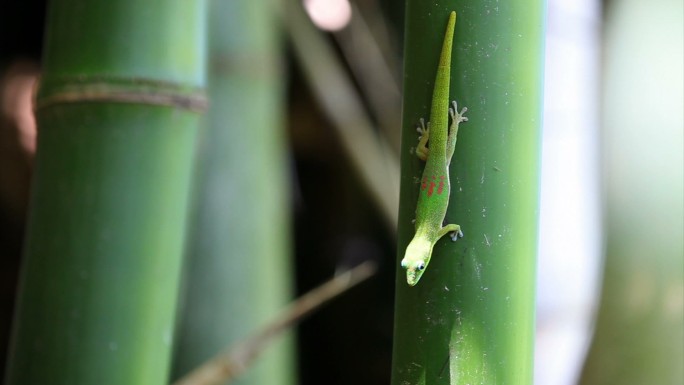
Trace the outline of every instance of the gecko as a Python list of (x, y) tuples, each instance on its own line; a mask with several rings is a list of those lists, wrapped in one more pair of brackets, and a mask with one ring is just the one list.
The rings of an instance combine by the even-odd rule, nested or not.
[[(408, 246), (400, 265), (406, 270), (407, 282), (410, 286), (416, 286), (430, 261), (433, 248), (439, 239), (448, 233), (453, 241), (464, 235), (458, 224), (443, 225), (449, 202), (450, 191), (449, 168), (455, 148), (459, 124), (468, 120), (464, 115), (468, 108), (464, 108), (459, 112), (455, 101), (449, 103), (449, 95), (452, 45), (457, 12), (452, 11), (449, 17), (439, 61), (434, 87), (429, 121), (426, 126), (424, 120), (420, 118), (420, 124), (418, 128), (419, 142), (415, 152), (420, 159), (426, 162), (420, 182), (420, 190), (416, 209), (415, 234)], [(449, 115), (451, 119), (451, 126), (447, 125)]]

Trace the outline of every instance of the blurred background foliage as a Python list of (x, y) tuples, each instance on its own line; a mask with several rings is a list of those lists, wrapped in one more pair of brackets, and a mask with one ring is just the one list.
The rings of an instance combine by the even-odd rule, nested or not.
[[(567, 130), (588, 130), (593, 141), (575, 147), (565, 136), (557, 143), (572, 151), (552, 151), (554, 156), (566, 155), (550, 173), (562, 175), (559, 192), (549, 188), (542, 177), (542, 214), (539, 297), (556, 299), (540, 305), (536, 367), (537, 384), (573, 384), (582, 376), (581, 384), (679, 384), (684, 382), (684, 240), (683, 100), (682, 5), (679, 0), (583, 2), (549, 1), (548, 42), (560, 37), (552, 34), (571, 24), (583, 26), (588, 43), (569, 48), (570, 56), (595, 46), (602, 57), (560, 74), (568, 80), (580, 72), (591, 78), (583, 83), (593, 96), (603, 95), (601, 102), (589, 103), (589, 110), (576, 108), (593, 99), (565, 84), (560, 93), (550, 92), (547, 78), (544, 152), (564, 121), (579, 122)], [(234, 25), (245, 25), (231, 35), (238, 48), (263, 33), (266, 50), (217, 60), (209, 69), (262, 71), (266, 66), (273, 87), (262, 96), (273, 99), (256, 112), (270, 110), (267, 128), (281, 131), (280, 159), (275, 166), (284, 177), (276, 190), (289, 217), (274, 220), (291, 223), (283, 257), (293, 259), (292, 267), (266, 261), (264, 268), (243, 276), (249, 281), (227, 293), (210, 296), (210, 300), (256, 303), (239, 292), (258, 279), (274, 279), (258, 271), (272, 267), (284, 275), (283, 288), (254, 323), (255, 328), (288, 299), (306, 292), (339, 270), (368, 259), (380, 262), (377, 276), (301, 323), (284, 360), (289, 377), (281, 383), (320, 384), (387, 384), (390, 378), (394, 298), (396, 205), (398, 201), (398, 159), (403, 8), (394, 2), (367, 0), (336, 8), (329, 4), (308, 11), (322, 29), (327, 15), (353, 14), (350, 24), (326, 36), (312, 27), (306, 31), (300, 15), (290, 13), (300, 2), (284, 2), (262, 21), (246, 22), (264, 12), (253, 12)], [(45, 2), (34, 0), (5, 4), (0, 15), (0, 294), (0, 345), (8, 345), (22, 247), (36, 129), (31, 112), (31, 93), (40, 70)], [(561, 206), (572, 207), (573, 198), (588, 204), (589, 215), (576, 221), (560, 216), (544, 222), (544, 214)], [(566, 258), (558, 249), (579, 238), (596, 240), (592, 251)], [(561, 167), (575, 162), (603, 171), (583, 179)], [(239, 136), (243, 130), (237, 117), (228, 115), (219, 117)], [(547, 49), (547, 75), (554, 74), (549, 62), (567, 53)], [(564, 198), (545, 210), (545, 198), (555, 194)], [(585, 297), (566, 302), (566, 291), (586, 293)], [(545, 237), (545, 230), (563, 228), (560, 238)], [(605, 234), (606, 260), (601, 262), (601, 235)], [(247, 327), (226, 330), (226, 335), (241, 335)], [(593, 331), (594, 339), (586, 364), (582, 364)], [(602, 286), (595, 280), (604, 265), (605, 279)], [(600, 299), (601, 306), (595, 330), (592, 321)], [(575, 271), (576, 266), (589, 266), (588, 274)], [(255, 93), (260, 83), (243, 85)], [(256, 230), (254, 239), (270, 242)], [(576, 321), (570, 333), (561, 326)], [(544, 276), (556, 278), (544, 287)], [(225, 14), (227, 22), (240, 13)], [(557, 248), (545, 248), (545, 239)], [(194, 196), (201, 196), (199, 181)], [(549, 112), (548, 105), (562, 106)], [(601, 199), (597, 185), (604, 186)], [(571, 338), (548, 338), (565, 334)], [(2, 348), (0, 361), (7, 359)]]

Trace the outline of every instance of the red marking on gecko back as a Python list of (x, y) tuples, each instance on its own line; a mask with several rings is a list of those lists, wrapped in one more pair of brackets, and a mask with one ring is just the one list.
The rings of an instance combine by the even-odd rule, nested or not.
[(434, 188), (436, 184), (434, 184), (436, 183), (431, 181), (429, 187), (427, 194), (428, 197), (430, 197), (433, 193)]
[(437, 176), (424, 176), (421, 181), (421, 190), (427, 190), (427, 196), (430, 197), (435, 193), (435, 187), (437, 187), (436, 193), (439, 195), (443, 193), (445, 188), (446, 178), (445, 176), (439, 176), (439, 182), (437, 182)]

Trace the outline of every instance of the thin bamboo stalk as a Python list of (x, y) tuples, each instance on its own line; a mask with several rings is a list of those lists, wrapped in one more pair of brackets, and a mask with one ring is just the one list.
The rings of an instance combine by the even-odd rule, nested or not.
[[(191, 234), (188, 246), (184, 303), (179, 325), (178, 341), (173, 371), (173, 378), (185, 376), (203, 362), (244, 337), (257, 327), (266, 324), (291, 298), (293, 292), (290, 239), (289, 182), (286, 135), (283, 118), (283, 91), (282, 62), (277, 19), (277, 2), (272, 0), (209, 1), (209, 75), (208, 92), (212, 102), (202, 130)], [(289, 333), (266, 350), (255, 365), (240, 378), (240, 384), (292, 384), (296, 382), (293, 333)]]

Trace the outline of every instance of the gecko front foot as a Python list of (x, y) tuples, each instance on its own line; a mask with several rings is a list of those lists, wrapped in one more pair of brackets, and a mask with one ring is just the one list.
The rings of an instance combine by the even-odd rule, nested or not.
[(463, 233), (459, 228), (457, 231), (454, 231), (450, 233), (450, 237), (452, 241), (456, 241), (460, 238), (463, 238), (464, 234)]
[(463, 233), (460, 226), (456, 224), (449, 224), (447, 225), (442, 227), (437, 234), (437, 239), (438, 239), (447, 234), (449, 234), (449, 235), (452, 240), (452, 241), (456, 241), (458, 238), (463, 237)]
[(467, 112), (467, 107), (463, 107), (461, 111), (459, 112), (458, 113), (457, 103), (454, 99), (452, 102), (453, 107), (449, 107), (449, 115), (451, 116), (452, 120), (452, 124), (457, 123), (468, 121), (468, 118), (464, 116), (465, 112)]

